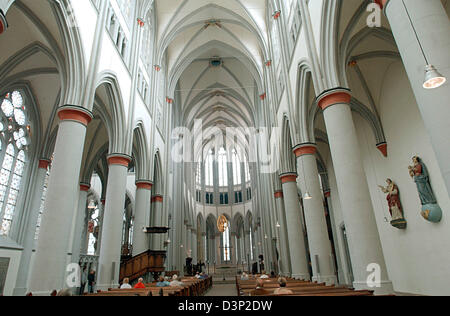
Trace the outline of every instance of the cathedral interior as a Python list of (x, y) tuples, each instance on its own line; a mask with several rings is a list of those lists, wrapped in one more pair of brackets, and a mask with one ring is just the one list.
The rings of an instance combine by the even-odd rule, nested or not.
[[(54, 291), (79, 290), (85, 271), (93, 271), (96, 292), (118, 288), (126, 277), (134, 284), (140, 277), (149, 282), (160, 275), (187, 277), (200, 271), (220, 281), (241, 272), (281, 276), (293, 280), (372, 291), (376, 295), (450, 295), (450, 220), (450, 89), (446, 79), (450, 74), (450, 0), (0, 0), (0, 296), (48, 295)], [(71, 272), (81, 276), (81, 282), (71, 284)]]

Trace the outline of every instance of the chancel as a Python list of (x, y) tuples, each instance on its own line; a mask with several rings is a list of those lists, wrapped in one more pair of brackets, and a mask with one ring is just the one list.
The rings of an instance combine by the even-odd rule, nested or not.
[[(450, 254), (447, 250), (450, 231), (450, 90), (447, 79), (450, 74), (450, 1), (442, 0), (87, 0), (0, 0), (0, 296), (48, 296), (52, 294), (80, 296), (317, 296), (450, 295)], [(210, 305), (185, 302), (179, 308), (212, 311)]]

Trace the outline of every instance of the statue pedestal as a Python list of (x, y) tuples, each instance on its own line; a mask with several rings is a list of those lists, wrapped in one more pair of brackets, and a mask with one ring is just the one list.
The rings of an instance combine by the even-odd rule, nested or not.
[(400, 219), (396, 220), (392, 220), (390, 224), (394, 227), (398, 229), (400, 229), (402, 230), (407, 228), (407, 223), (405, 219)]
[(428, 204), (422, 206), (422, 211), (421, 215), (427, 220), (433, 223), (439, 223), (442, 219), (443, 214), (441, 209), (438, 204)]

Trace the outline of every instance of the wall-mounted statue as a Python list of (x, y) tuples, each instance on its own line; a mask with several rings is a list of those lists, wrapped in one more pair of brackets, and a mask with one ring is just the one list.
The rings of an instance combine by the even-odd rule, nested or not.
[(392, 217), (391, 224), (394, 227), (400, 229), (406, 229), (407, 225), (407, 221), (406, 221), (404, 216), (403, 209), (400, 199), (400, 194), (399, 190), (397, 186), (391, 179), (386, 179), (387, 187), (379, 186), (382, 191), (387, 194), (387, 199), (389, 207), (389, 211)]
[(429, 174), (426, 165), (422, 161), (420, 157), (416, 156), (412, 159), (414, 164), (408, 168), (410, 174), (417, 186), (418, 191), (422, 206), (422, 210), (421, 215), (427, 220), (434, 223), (439, 223), (442, 218), (442, 211), (438, 204), (434, 193), (430, 183)]

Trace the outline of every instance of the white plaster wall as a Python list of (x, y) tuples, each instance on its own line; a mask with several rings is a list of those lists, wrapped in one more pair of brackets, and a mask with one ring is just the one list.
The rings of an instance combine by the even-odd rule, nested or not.
[(74, 15), (76, 19), (78, 29), (81, 39), (82, 47), (84, 55), (85, 67), (87, 67), (90, 59), (95, 33), (96, 26), (98, 17), (98, 14), (91, 0), (79, 0), (75, 1), (71, 1), (71, 5), (73, 9)]
[[(450, 253), (448, 246), (448, 242), (450, 235), (449, 217), (450, 211), (450, 200), (445, 189), (443, 178), (441, 174), (407, 77), (401, 62), (395, 62), (388, 70), (385, 77), (378, 107), (388, 143), (389, 157), (385, 159), (375, 147), (375, 141), (372, 131), (366, 121), (355, 114), (354, 118), (359, 138), (365, 169), (389, 275), (394, 284), (394, 289), (399, 292), (430, 295), (450, 295), (450, 290), (448, 283), (450, 276)], [(431, 183), (444, 214), (442, 222), (438, 224), (433, 224), (426, 221), (420, 216), (421, 206), (415, 184), (409, 175), (407, 167), (412, 164), (411, 159), (415, 155), (422, 157), (428, 168), (431, 178)], [(378, 189), (377, 184), (385, 185), (385, 178), (391, 178), (398, 184), (408, 226), (407, 230), (403, 231), (391, 227), (389, 223), (384, 221), (386, 216), (390, 221), (387, 203), (385, 195)]]

